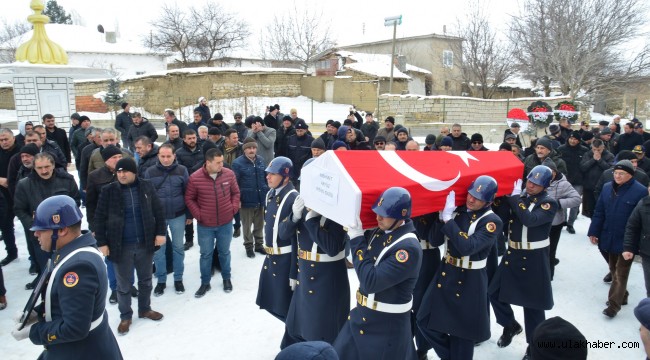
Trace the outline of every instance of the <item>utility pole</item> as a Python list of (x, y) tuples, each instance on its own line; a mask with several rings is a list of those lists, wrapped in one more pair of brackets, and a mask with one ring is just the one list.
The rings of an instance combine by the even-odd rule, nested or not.
[(392, 50), (391, 54), (390, 65), (390, 72), (389, 91), (392, 95), (393, 76), (394, 66), (395, 51), (396, 41), (396, 26), (402, 24), (402, 15), (394, 16), (385, 18), (384, 25), (387, 26), (393, 26)]

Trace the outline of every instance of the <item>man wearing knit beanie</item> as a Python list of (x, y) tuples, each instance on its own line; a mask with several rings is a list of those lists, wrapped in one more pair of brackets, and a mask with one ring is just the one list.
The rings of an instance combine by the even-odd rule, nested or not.
[(588, 232), (591, 243), (597, 245), (603, 256), (607, 254), (608, 263), (612, 279), (607, 302), (608, 306), (601, 313), (610, 318), (615, 317), (620, 310), (622, 305), (627, 304), (627, 294), (626, 287), (633, 256), (623, 256), (623, 243), (626, 225), (634, 207), (625, 204), (637, 204), (640, 200), (648, 195), (647, 189), (634, 179), (635, 168), (630, 160), (619, 160), (613, 167), (613, 181), (606, 183), (603, 187), (597, 202)]
[[(134, 174), (137, 174), (137, 167), (134, 160), (130, 158), (121, 158), (117, 163), (115, 167), (115, 169), (118, 173), (121, 172), (128, 171)], [(118, 175), (118, 180), (119, 178), (119, 173)]]
[[(580, 167), (584, 155), (590, 150), (581, 144), (581, 134), (577, 131), (573, 131), (569, 135), (565, 144), (560, 146), (557, 151), (565, 162), (567, 166), (567, 174), (566, 179), (577, 192), (581, 196), (583, 192), (583, 172)], [(578, 206), (572, 207), (568, 210), (567, 227), (567, 231), (571, 234), (575, 234), (575, 230), (573, 226), (578, 215), (580, 204), (576, 205)], [(564, 211), (566, 214), (566, 207)]]
[(122, 154), (121, 150), (115, 146), (111, 145), (107, 147), (100, 150), (101, 156), (104, 162), (115, 155), (120, 154)]
[(473, 151), (488, 151), (488, 149), (487, 148), (483, 146), (483, 138), (481, 134), (480, 133), (476, 133), (471, 136), (471, 146), (470, 150)]
[(572, 324), (560, 317), (554, 317), (546, 320), (539, 325), (536, 329), (533, 336), (533, 342), (530, 346), (530, 354), (532, 360), (553, 360), (557, 359), (572, 360), (587, 360), (588, 348), (585, 336)]
[[(524, 179), (535, 166), (541, 165), (546, 158), (551, 158), (557, 166), (558, 171), (566, 175), (568, 173), (566, 164), (559, 154), (554, 148), (553, 144), (554, 140), (549, 139), (546, 135), (536, 141), (533, 154), (528, 155), (524, 160)], [(558, 147), (559, 143), (557, 143)]]
[(122, 158), (115, 165), (117, 180), (104, 187), (101, 191), (95, 216), (95, 234), (98, 248), (112, 263), (116, 275), (120, 316), (121, 320), (117, 328), (118, 334), (125, 335), (129, 332), (133, 314), (131, 303), (131, 292), (133, 271), (135, 267), (139, 284), (138, 305), (138, 318), (161, 321), (164, 315), (151, 309), (152, 275), (152, 266), (155, 247), (163, 245), (166, 240), (166, 222), (163, 209), (155, 188), (151, 182), (138, 179), (135, 161), (131, 158)]
[(326, 151), (326, 147), (325, 143), (321, 137), (318, 137), (312, 141), (311, 147), (312, 157), (316, 158), (317, 157), (321, 155)]
[(425, 145), (423, 149), (424, 151), (428, 151), (436, 149), (435, 148), (435, 146), (436, 136), (432, 134), (428, 134), (425, 139)]
[(453, 141), (450, 136), (445, 136), (441, 141), (440, 145), (439, 150), (444, 151), (452, 151)]
[(382, 136), (388, 141), (392, 141), (395, 139), (395, 135), (394, 130), (395, 120), (392, 116), (388, 116), (385, 120), (384, 123), (384, 127), (378, 130), (377, 135)]

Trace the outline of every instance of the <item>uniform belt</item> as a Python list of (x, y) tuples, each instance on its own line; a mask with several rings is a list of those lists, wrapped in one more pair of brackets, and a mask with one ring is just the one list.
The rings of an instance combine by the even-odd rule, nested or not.
[(98, 327), (102, 322), (104, 317), (104, 313), (102, 313), (99, 318), (91, 322), (91, 325), (89, 331), (91, 331)]
[(278, 247), (276, 248), (264, 246), (264, 251), (269, 255), (275, 255), (290, 254), (292, 250), (290, 246)]
[(345, 251), (343, 250), (333, 257), (326, 254), (317, 253), (301, 250), (300, 249), (298, 254), (299, 258), (304, 260), (316, 262), (331, 262), (338, 261), (344, 259), (345, 255)]
[(422, 249), (423, 250), (429, 250), (439, 248), (436, 246), (434, 246), (430, 244), (427, 240), (420, 239), (419, 242)]
[(469, 257), (463, 257), (459, 258), (453, 257), (449, 255), (445, 255), (445, 262), (456, 267), (467, 269), (472, 269), (472, 270), (485, 268), (487, 263), (487, 259), (480, 260), (474, 261), (469, 260)]
[(405, 313), (410, 311), (412, 307), (412, 298), (408, 303), (402, 304), (394, 304), (384, 303), (376, 301), (368, 301), (367, 297), (363, 295), (357, 290), (356, 296), (358, 304), (360, 305), (376, 311), (388, 313)]
[(546, 247), (550, 245), (550, 243), (549, 239), (543, 239), (545, 240), (530, 242), (517, 242), (510, 240), (508, 241), (509, 247), (513, 248), (514, 249), (531, 250), (540, 249)]

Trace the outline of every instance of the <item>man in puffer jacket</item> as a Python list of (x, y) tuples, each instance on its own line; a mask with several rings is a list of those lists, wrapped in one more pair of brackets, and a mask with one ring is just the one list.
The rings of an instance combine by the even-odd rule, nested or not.
[(579, 205), (581, 201), (580, 195), (561, 172), (559, 172), (554, 162), (550, 159), (546, 159), (542, 164), (550, 168), (553, 173), (553, 179), (547, 190), (548, 195), (556, 200), (559, 206), (558, 210), (553, 219), (551, 229), (549, 234), (550, 246), (550, 251), (549, 256), (551, 272), (551, 280), (553, 280), (555, 266), (560, 262), (556, 257), (556, 253), (562, 229), (566, 224), (565, 220), (568, 209)]
[[(193, 222), (187, 211), (184, 199), (184, 195), (189, 179), (187, 168), (177, 163), (173, 147), (169, 144), (163, 144), (158, 151), (158, 161), (156, 165), (151, 167), (146, 170), (144, 178), (150, 180), (154, 187), (163, 207), (166, 225), (170, 229), (171, 235), (172, 254), (175, 292), (179, 294), (184, 293), (185, 289), (182, 282), (184, 269), (184, 234), (186, 224)], [(154, 261), (156, 268), (155, 275), (158, 281), (154, 291), (154, 296), (162, 296), (166, 287), (167, 272), (166, 261), (166, 243), (154, 253)]]
[(216, 241), (222, 273), (224, 291), (228, 293), (232, 291), (230, 260), (230, 244), (232, 240), (233, 232), (232, 221), (235, 213), (240, 209), (240, 191), (233, 171), (224, 167), (223, 154), (217, 149), (210, 149), (205, 154), (205, 162), (203, 167), (192, 174), (189, 180), (185, 195), (185, 202), (193, 217), (197, 219), (198, 226), (197, 230), (201, 256), (200, 261), (201, 286), (194, 295), (198, 298), (204, 296), (207, 291), (212, 290), (210, 285), (212, 262), (212, 258)]
[(242, 146), (244, 155), (238, 157), (232, 164), (232, 168), (235, 173), (240, 190), (241, 202), (240, 214), (243, 233), (244, 246), (248, 257), (255, 258), (255, 252), (266, 255), (263, 247), (264, 227), (264, 215), (266, 196), (269, 190), (266, 179), (265, 166), (265, 161), (261, 156), (257, 155), (257, 144), (253, 138), (247, 138)]

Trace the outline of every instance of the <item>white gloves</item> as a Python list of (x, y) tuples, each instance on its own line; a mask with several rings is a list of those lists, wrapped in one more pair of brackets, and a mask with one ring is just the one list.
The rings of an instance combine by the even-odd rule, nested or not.
[(18, 341), (24, 340), (25, 339), (29, 337), (30, 332), (31, 328), (35, 321), (31, 323), (28, 323), (23, 329), (19, 330), (19, 329), (22, 324), (21, 323), (17, 323), (11, 333), (14, 338)]
[(515, 181), (513, 190), (511, 196), (520, 196), (522, 192), (522, 186), (523, 182), (522, 179), (517, 179), (519, 180)]
[(359, 236), (363, 236), (364, 234), (364, 232), (362, 228), (348, 228), (348, 230), (347, 232), (350, 239), (352, 239)]
[[(31, 323), (36, 322), (38, 318), (38, 313), (37, 315), (36, 311), (32, 310), (29, 314), (27, 323)], [(23, 312), (16, 312), (13, 317), (14, 323), (20, 323), (23, 315)]]
[(295, 199), (292, 206), (292, 213), (293, 211), (292, 221), (295, 223), (299, 222), (302, 217), (302, 214), (304, 210), (305, 206), (304, 200), (299, 194)]
[(456, 209), (455, 200), (455, 191), (452, 190), (448, 195), (446, 201), (444, 209), (440, 212), (440, 219), (445, 223), (452, 219), (453, 213)]
[(294, 291), (296, 287), (297, 283), (297, 280), (295, 279), (289, 279), (289, 285), (292, 291)]

